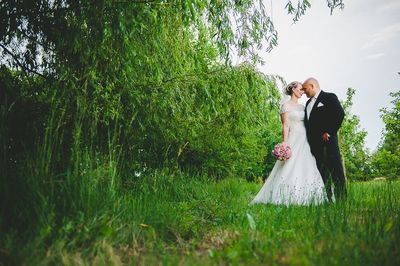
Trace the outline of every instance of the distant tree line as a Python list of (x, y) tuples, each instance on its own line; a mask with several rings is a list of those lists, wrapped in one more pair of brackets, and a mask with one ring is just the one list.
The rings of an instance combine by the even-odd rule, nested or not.
[(383, 177), (391, 179), (400, 177), (400, 96), (400, 92), (396, 92), (389, 94), (393, 99), (391, 103), (394, 105), (390, 108), (382, 108), (380, 112), (385, 125), (382, 135), (382, 140), (375, 151), (369, 151), (365, 146), (365, 139), (367, 132), (360, 128), (360, 118), (356, 115), (352, 114), (351, 109), (353, 102), (354, 89), (349, 88), (347, 92), (347, 99), (343, 102), (343, 106), (346, 113), (346, 117), (340, 130), (340, 144), (343, 155), (347, 176), (351, 180), (368, 180), (377, 177)]

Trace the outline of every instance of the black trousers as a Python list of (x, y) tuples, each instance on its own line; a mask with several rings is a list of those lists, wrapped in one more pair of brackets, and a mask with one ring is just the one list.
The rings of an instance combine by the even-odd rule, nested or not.
[(312, 154), (315, 156), (318, 169), (320, 172), (325, 185), (326, 190), (329, 201), (332, 197), (332, 181), (334, 184), (334, 190), (335, 198), (338, 199), (345, 197), (347, 195), (346, 186), (345, 182), (346, 182), (340, 151), (339, 150), (338, 139), (337, 135), (332, 136), (328, 142), (319, 141), (314, 143), (310, 145)]

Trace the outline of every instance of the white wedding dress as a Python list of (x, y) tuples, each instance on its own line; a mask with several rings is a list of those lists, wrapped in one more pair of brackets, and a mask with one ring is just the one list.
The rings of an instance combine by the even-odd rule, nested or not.
[(311, 153), (310, 147), (306, 135), (306, 131), (304, 123), (304, 106), (300, 104), (294, 104), (287, 102), (281, 107), (281, 113), (287, 112), (287, 116), (289, 121), (289, 132), (287, 142), (292, 150), (292, 156), (286, 161), (277, 161), (270, 174), (263, 186), (251, 203), (251, 204), (260, 203), (267, 203), (289, 205), (301, 205), (320, 204), (328, 200), (322, 178), (317, 168), (315, 159)]

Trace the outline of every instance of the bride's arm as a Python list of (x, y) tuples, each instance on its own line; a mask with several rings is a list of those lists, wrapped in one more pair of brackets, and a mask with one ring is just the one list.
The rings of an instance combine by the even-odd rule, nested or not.
[(289, 130), (289, 121), (287, 116), (287, 112), (283, 112), (284, 113), (281, 113), (282, 131), (282, 141), (283, 143), (287, 142), (288, 138)]

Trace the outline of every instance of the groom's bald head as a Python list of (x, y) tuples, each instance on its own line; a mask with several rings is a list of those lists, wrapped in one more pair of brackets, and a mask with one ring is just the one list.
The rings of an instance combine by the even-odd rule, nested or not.
[(303, 84), (311, 84), (315, 87), (320, 88), (319, 85), (319, 83), (315, 78), (311, 77), (307, 79), (306, 79)]
[(312, 97), (320, 90), (320, 86), (318, 81), (315, 78), (311, 77), (307, 79), (306, 79), (302, 85), (303, 89), (308, 98)]

